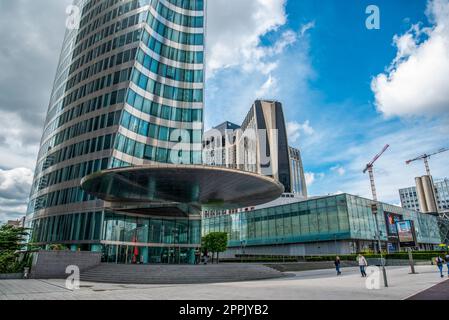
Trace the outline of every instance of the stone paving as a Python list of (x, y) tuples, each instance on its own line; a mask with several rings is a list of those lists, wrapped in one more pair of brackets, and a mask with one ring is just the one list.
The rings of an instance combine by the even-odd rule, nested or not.
[(271, 299), (278, 300), (294, 300), (298, 299), (317, 300), (353, 300), (357, 299), (370, 300), (398, 300), (405, 299), (441, 283), (447, 279), (441, 279), (435, 267), (429, 266), (418, 266), (416, 269), (419, 274), (411, 275), (408, 268), (400, 267), (394, 267), (388, 268), (389, 288), (382, 287), (378, 290), (367, 290), (365, 283), (365, 279), (360, 277), (357, 268), (343, 268), (343, 276), (337, 277), (333, 270), (320, 270), (292, 273), (291, 277), (277, 279), (256, 281), (213, 284), (171, 285), (137, 285), (107, 284), (82, 282), (79, 290), (72, 291), (65, 288), (65, 280), (0, 280), (0, 299), (27, 300), (167, 300), (183, 299), (192, 300), (214, 300), (218, 299), (233, 300), (244, 300), (248, 299), (257, 300)]

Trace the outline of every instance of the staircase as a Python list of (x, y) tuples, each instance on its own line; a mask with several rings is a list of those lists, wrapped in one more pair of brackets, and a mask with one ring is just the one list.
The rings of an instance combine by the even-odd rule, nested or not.
[(229, 264), (207, 265), (132, 265), (110, 264), (103, 263), (103, 264), (80, 273), (80, 281), (125, 284), (189, 284), (210, 283), (233, 282), (280, 278), (286, 276), (281, 272), (260, 264)]

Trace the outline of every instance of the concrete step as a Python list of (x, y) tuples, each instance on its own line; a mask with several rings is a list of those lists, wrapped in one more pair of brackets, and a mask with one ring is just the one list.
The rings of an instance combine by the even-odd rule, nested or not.
[(111, 283), (146, 284), (180, 284), (211, 283), (245, 281), (278, 278), (285, 276), (282, 272), (273, 269), (259, 264), (232, 264), (210, 265), (128, 265), (103, 264), (81, 273), (81, 281)]

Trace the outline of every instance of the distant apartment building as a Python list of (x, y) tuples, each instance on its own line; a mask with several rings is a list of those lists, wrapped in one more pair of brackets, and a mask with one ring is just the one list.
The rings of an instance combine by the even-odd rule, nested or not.
[(272, 177), (284, 184), (285, 192), (284, 198), (293, 198), (297, 195), (303, 199), (307, 197), (307, 191), (300, 151), (289, 146), (282, 104), (276, 101), (267, 101), (257, 100), (252, 106), (241, 126), (227, 121), (206, 132), (203, 144), (203, 160), (205, 164), (220, 166), (253, 172)]
[(300, 150), (289, 146), (282, 104), (276, 101), (267, 101), (257, 100), (251, 107), (241, 126), (231, 122), (227, 121), (205, 132), (203, 144), (203, 158), (204, 164), (248, 171), (272, 177), (282, 183), (285, 190), (281, 197), (274, 201), (255, 207), (216, 211), (203, 212), (204, 217), (225, 215), (245, 212), (303, 201), (307, 198), (307, 190)]
[(307, 189), (304, 172), (304, 169), (300, 150), (289, 146), (290, 162), (291, 160), (292, 194), (299, 194), (306, 198), (307, 196)]
[(22, 218), (15, 220), (8, 220), (6, 224), (12, 226), (16, 228), (20, 228), (25, 226), (25, 217), (22, 217)]
[[(416, 182), (421, 182), (419, 187), (422, 188), (421, 202), (420, 199), (420, 193), (416, 186), (400, 189), (399, 191), (401, 202), (402, 208), (410, 209), (418, 211), (423, 212), (423, 208), (429, 210), (427, 203), (432, 201), (426, 201), (426, 191), (425, 193), (426, 180), (421, 179)], [(435, 194), (439, 212), (449, 212), (449, 179), (445, 177), (445, 179), (434, 182), (435, 188)]]

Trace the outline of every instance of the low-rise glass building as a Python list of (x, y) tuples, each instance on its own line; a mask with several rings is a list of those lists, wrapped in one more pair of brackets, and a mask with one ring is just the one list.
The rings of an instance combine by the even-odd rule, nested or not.
[[(246, 211), (233, 214), (216, 216), (204, 216), (202, 226), (203, 235), (213, 232), (227, 232), (229, 236), (229, 248), (224, 257), (230, 257), (240, 254), (273, 255), (289, 255), (298, 256), (328, 254), (344, 254), (376, 249), (375, 218), (371, 210), (372, 200), (346, 194), (337, 195), (317, 198), (290, 204), (250, 211)], [(390, 225), (390, 221), (410, 220), (414, 221), (418, 241), (420, 249), (432, 249), (441, 242), (436, 216), (425, 214), (379, 202), (377, 215), (383, 248), (393, 252), (400, 249), (394, 224)]]

